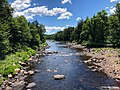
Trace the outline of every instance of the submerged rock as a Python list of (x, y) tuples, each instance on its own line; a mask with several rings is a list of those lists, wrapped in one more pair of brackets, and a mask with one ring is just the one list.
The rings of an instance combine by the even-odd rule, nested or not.
[(25, 88), (31, 88), (37, 85), (33, 82), (34, 83), (29, 83), (27, 87)]
[(57, 74), (59, 75), (54, 75), (54, 79), (57, 80), (64, 79), (66, 77), (63, 75), (61, 75)]

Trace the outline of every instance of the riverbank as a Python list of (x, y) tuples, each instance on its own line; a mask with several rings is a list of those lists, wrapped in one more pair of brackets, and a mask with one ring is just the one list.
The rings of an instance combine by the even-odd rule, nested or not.
[(114, 79), (119, 82), (120, 82), (120, 49), (108, 48), (87, 48), (78, 44), (69, 44), (69, 45), (71, 48), (75, 48), (81, 50), (83, 50), (84, 55), (85, 55), (84, 61), (87, 65), (88, 63), (89, 68), (93, 71), (98, 72), (103, 72), (107, 74), (107, 76), (108, 76)]
[(18, 52), (7, 57), (5, 60), (1, 61), (0, 62), (0, 81), (1, 83), (0, 90), (23, 90), (24, 87), (28, 87), (26, 86), (30, 84), (24, 80), (29, 76), (34, 75), (34, 73), (37, 73), (37, 70), (31, 70), (33, 69), (29, 67), (31, 67), (33, 63), (38, 62), (39, 62), (40, 57), (45, 55), (46, 54), (45, 51), (46, 47), (47, 49), (47, 45), (43, 45), (40, 47), (41, 48), (36, 51), (32, 49), (27, 49), (29, 50), (25, 51)]

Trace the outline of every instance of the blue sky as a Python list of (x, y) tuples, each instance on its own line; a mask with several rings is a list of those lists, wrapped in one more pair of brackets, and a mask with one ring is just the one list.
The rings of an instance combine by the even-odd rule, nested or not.
[(114, 7), (117, 2), (120, 2), (120, 0), (9, 0), (9, 1), (11, 5), (14, 9), (14, 17), (21, 16), (19, 15), (24, 15), (27, 19), (27, 20), (31, 22), (37, 19), (39, 23), (44, 24), (47, 32), (47, 34), (51, 34), (64, 29), (65, 28), (69, 26), (76, 26), (78, 21), (82, 18), (84, 19), (88, 16), (89, 17), (91, 17), (99, 11), (102, 11), (100, 10), (105, 9), (109, 14), (114, 13), (115, 7)]

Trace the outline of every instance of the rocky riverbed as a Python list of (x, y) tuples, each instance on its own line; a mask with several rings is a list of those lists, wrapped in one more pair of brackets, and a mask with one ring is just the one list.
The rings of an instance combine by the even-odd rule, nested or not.
[[(51, 90), (56, 90), (56, 88), (58, 88), (62, 86), (63, 90), (66, 89), (75, 87), (76, 89), (74, 90), (79, 90), (76, 88), (83, 88), (81, 89), (84, 90), (88, 90), (88, 88), (102, 88), (106, 90), (119, 90), (120, 88), (116, 86), (111, 86), (109, 85), (112, 81), (104, 78), (104, 74), (103, 76), (95, 75), (98, 74), (93, 72), (103, 72), (110, 77), (115, 79), (115, 80), (119, 82), (119, 73), (120, 69), (119, 68), (120, 64), (117, 63), (116, 60), (119, 60), (118, 53), (117, 54), (116, 50), (110, 49), (100, 49), (100, 50), (96, 52), (96, 49), (88, 49), (80, 45), (76, 44), (70, 44), (70, 43), (67, 45), (58, 44), (53, 42), (48, 42), (50, 43), (52, 47), (46, 51), (44, 51), (45, 48), (38, 51), (38, 52), (36, 55), (29, 58), (29, 62), (25, 63), (21, 62), (18, 62), (24, 67), (22, 68), (17, 68), (15, 69), (16, 73), (16, 75), (8, 75), (8, 80), (6, 80), (4, 81), (2, 86), (1, 86), (0, 90), (31, 90), (31, 88), (34, 90), (45, 89), (50, 90), (46, 87), (52, 88)], [(32, 77), (36, 80), (32, 80), (29, 82), (27, 82), (26, 78), (29, 76)], [(69, 48), (75, 48), (80, 51), (80, 54), (73, 49), (73, 50)], [(30, 68), (34, 63), (36, 66), (36, 68)], [(41, 61), (41, 56), (46, 56), (43, 58), (45, 59)], [(91, 71), (87, 70), (87, 64)], [(85, 59), (79, 58), (83, 56), (83, 57)], [(96, 85), (93, 85), (93, 81), (94, 83)], [(101, 82), (105, 84), (103, 84), (101, 85)], [(69, 87), (67, 86), (64, 85), (69, 85)], [(97, 80), (98, 78), (100, 81)], [(103, 85), (105, 85), (106, 86), (101, 86)], [(107, 80), (109, 81), (107, 82), (106, 82)], [(82, 89), (84, 88), (86, 88), (86, 89)], [(56, 81), (59, 80), (61, 81)], [(57, 87), (52, 87), (55, 86)], [(54, 85), (53, 83), (54, 81)], [(59, 83), (59, 87), (58, 85)]]
[(120, 60), (119, 53), (117, 51), (120, 49), (108, 48), (89, 48), (89, 49), (85, 47), (78, 44), (69, 44), (71, 43), (67, 44), (72, 48), (75, 48), (83, 51), (84, 55), (83, 53), (84, 57), (84, 63), (88, 64), (88, 66), (92, 71), (99, 72), (103, 72), (108, 76), (114, 79), (119, 82), (120, 82), (120, 62), (119, 64)]

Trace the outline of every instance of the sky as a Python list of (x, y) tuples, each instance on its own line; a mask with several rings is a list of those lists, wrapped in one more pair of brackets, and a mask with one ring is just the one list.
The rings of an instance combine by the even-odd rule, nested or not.
[(84, 19), (88, 16), (89, 17), (91, 17), (98, 12), (104, 9), (105, 10), (108, 12), (108, 15), (113, 14), (116, 8), (115, 7), (116, 3), (119, 2), (120, 2), (120, 0), (9, 0), (9, 4), (10, 3), (12, 8), (14, 8), (14, 11), (13, 16), (16, 17), (22, 15), (26, 17), (28, 21), (33, 22), (31, 21), (38, 20), (39, 23), (45, 25), (46, 30), (46, 34), (53, 34), (57, 32), (57, 31), (61, 31), (68, 27), (72, 26), (76, 26), (79, 21), (79, 20)]

